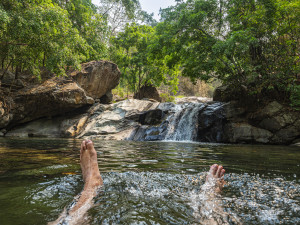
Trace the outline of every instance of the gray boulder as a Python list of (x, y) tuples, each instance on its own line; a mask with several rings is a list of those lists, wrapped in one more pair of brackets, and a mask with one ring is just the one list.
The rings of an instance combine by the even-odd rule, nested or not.
[(225, 133), (229, 142), (234, 143), (269, 143), (271, 138), (273, 135), (271, 132), (263, 129), (252, 126), (250, 124), (244, 123), (231, 123), (227, 124), (224, 130)]
[(87, 95), (95, 99), (99, 99), (118, 85), (121, 73), (116, 64), (106, 61), (94, 61), (82, 64), (82, 69), (79, 71), (70, 71), (69, 74), (79, 85), (82, 88), (86, 91)]

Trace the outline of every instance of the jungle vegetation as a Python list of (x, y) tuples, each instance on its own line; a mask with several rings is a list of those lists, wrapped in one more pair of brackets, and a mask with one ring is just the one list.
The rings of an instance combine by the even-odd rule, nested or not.
[(0, 5), (0, 61), (2, 70), (11, 70), (17, 78), (18, 74), (26, 71), (38, 76), (42, 67), (58, 75), (64, 75), (69, 67), (80, 68), (81, 63), (93, 60), (107, 59), (117, 63), (122, 72), (121, 85), (135, 92), (145, 83), (150, 83), (155, 86), (169, 85), (172, 92), (176, 93), (179, 75), (190, 77), (194, 81), (199, 79), (209, 82), (216, 79), (234, 90), (242, 90), (258, 98), (271, 97), (277, 98), (287, 102), (296, 107), (300, 107), (300, 73), (299, 68), (300, 58), (300, 4), (297, 0), (176, 0), (176, 5), (161, 10), (161, 18), (159, 22), (154, 20), (152, 15), (142, 11), (138, 0), (101, 0), (99, 5), (95, 5), (89, 0), (1, 0)]

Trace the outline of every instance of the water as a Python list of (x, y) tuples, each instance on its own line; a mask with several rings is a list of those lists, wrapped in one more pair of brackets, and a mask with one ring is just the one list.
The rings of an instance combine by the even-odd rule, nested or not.
[[(228, 142), (224, 136), (224, 127), (227, 121), (224, 107), (224, 103), (218, 102), (206, 102), (206, 103), (190, 102), (181, 104), (165, 103), (161, 103), (158, 108), (158, 109), (163, 111), (164, 118), (160, 125), (157, 124), (153, 125), (144, 125), (137, 128), (128, 138), (128, 140), (141, 141), (195, 141), (219, 143)], [(147, 118), (151, 117), (151, 114), (146, 115)], [(152, 115), (152, 117), (156, 117)]]
[(179, 105), (175, 105), (174, 114), (171, 114), (167, 119), (168, 122), (169, 120), (169, 124), (166, 135), (165, 140), (182, 141), (182, 140), (187, 141), (194, 141), (197, 136), (197, 131), (198, 115), (199, 113), (206, 105), (202, 103), (185, 103), (187, 104)]
[[(95, 199), (95, 206), (88, 211), (86, 216), (87, 224), (196, 224), (201, 218), (213, 216), (217, 220), (235, 224), (300, 224), (300, 149), (296, 147), (276, 146), (222, 145), (187, 142), (154, 142), (94, 141), (98, 154), (99, 166), (105, 184)], [(72, 202), (74, 196), (81, 192), (83, 185), (79, 163), (79, 140), (53, 139), (0, 139), (0, 224), (43, 224), (56, 219), (65, 206), (69, 206)], [(205, 178), (209, 165), (216, 163), (222, 164), (226, 170), (226, 184), (222, 194), (209, 201), (203, 192)], [(217, 210), (210, 205), (218, 206)]]

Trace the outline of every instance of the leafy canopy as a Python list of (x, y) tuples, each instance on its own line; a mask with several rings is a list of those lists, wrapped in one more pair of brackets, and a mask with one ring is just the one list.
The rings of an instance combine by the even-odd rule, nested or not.
[(156, 34), (155, 28), (147, 25), (138, 25), (134, 23), (130, 25), (127, 25), (124, 32), (120, 32), (116, 38), (113, 38), (111, 50), (112, 52), (112, 60), (116, 62), (123, 73), (122, 84), (129, 87), (130, 90), (135, 92), (145, 84), (151, 84), (155, 86), (160, 86), (162, 83), (171, 85), (173, 91), (176, 92), (178, 80), (177, 77), (179, 72), (177, 67), (170, 69), (166, 63), (166, 58), (160, 59), (156, 59), (155, 52), (156, 44), (158, 41)]
[(277, 92), (282, 94), (283, 98), (289, 95), (297, 85), (299, 72), (299, 37), (300, 5), (298, 0), (226, 0), (188, 0), (184, 2), (180, 2), (175, 6), (162, 11), (163, 22), (158, 25), (157, 29), (161, 44), (165, 50), (172, 58), (168, 66), (182, 65), (183, 74), (194, 79), (210, 80), (212, 78), (216, 78), (236, 89), (245, 88), (249, 93), (260, 95)]

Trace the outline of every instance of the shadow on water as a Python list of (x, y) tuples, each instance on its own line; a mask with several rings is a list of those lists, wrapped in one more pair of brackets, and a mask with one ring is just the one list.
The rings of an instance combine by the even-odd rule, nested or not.
[[(249, 224), (300, 224), (300, 204), (300, 153), (299, 148), (282, 146), (223, 145), (187, 142), (152, 142), (94, 141), (98, 153), (99, 167), (104, 179), (104, 186), (96, 198), (95, 205), (89, 212), (87, 216), (90, 224), (192, 224), (196, 222), (195, 209), (202, 209), (204, 200), (199, 194), (204, 182), (209, 165), (216, 163), (223, 165), (226, 170), (225, 180), (227, 181), (223, 194), (219, 198), (222, 202), (224, 212), (228, 214), (228, 222), (235, 223), (237, 217), (240, 223)], [(44, 224), (55, 219), (65, 206), (69, 205), (83, 187), (79, 163), (79, 152), (80, 140), (64, 139), (4, 139), (0, 140), (0, 212), (1, 224)]]

